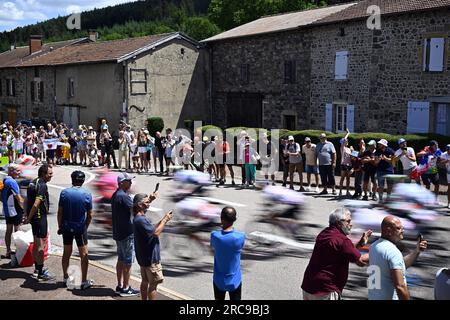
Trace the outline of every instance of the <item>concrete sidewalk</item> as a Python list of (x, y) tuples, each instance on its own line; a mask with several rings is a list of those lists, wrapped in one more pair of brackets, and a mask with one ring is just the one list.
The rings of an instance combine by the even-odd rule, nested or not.
[[(47, 282), (39, 282), (31, 276), (35, 267), (11, 267), (8, 259), (0, 259), (0, 300), (140, 300), (140, 297), (134, 297), (124, 298), (117, 295), (114, 290), (117, 284), (117, 280), (115, 270), (97, 263), (90, 261), (88, 273), (88, 278), (95, 281), (94, 287), (84, 290), (69, 290), (64, 287), (62, 280), (61, 256), (55, 255), (49, 255), (44, 267), (48, 267), (49, 271), (56, 276), (56, 280)], [(158, 288), (158, 300), (183, 300), (187, 298), (163, 288)], [(139, 278), (132, 276), (130, 280), (130, 285), (139, 291), (140, 282)], [(78, 258), (74, 257), (69, 264), (79, 266), (80, 262)], [(6, 252), (5, 247), (0, 247), (0, 252), (3, 256)]]

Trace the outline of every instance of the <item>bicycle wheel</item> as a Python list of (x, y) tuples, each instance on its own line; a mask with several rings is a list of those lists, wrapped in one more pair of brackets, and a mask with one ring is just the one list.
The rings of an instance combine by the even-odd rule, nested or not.
[(253, 251), (270, 251), (274, 253), (279, 253), (283, 251), (287, 248), (284, 243), (289, 241), (289, 237), (286, 231), (280, 227), (276, 225), (267, 222), (257, 221), (251, 221), (245, 226), (246, 240), (245, 249)]
[(184, 260), (196, 260), (201, 258), (209, 252), (201, 243), (196, 240), (192, 239), (185, 235), (174, 235), (171, 239), (171, 244), (170, 251), (177, 257)]

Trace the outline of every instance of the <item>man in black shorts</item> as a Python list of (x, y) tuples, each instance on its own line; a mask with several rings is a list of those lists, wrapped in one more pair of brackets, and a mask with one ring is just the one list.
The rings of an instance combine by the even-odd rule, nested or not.
[(371, 140), (368, 144), (368, 149), (363, 153), (362, 160), (364, 172), (363, 185), (364, 195), (362, 200), (368, 200), (368, 194), (367, 196), (369, 181), (369, 179), (372, 183), (372, 200), (377, 201), (376, 191), (377, 189), (377, 182), (375, 177), (377, 169), (375, 162), (376, 143), (375, 140)]
[(11, 238), (13, 231), (18, 231), (23, 219), (23, 209), (24, 201), (20, 194), (19, 186), (16, 180), (20, 175), (20, 167), (16, 164), (10, 164), (8, 167), (8, 176), (3, 181), (3, 189), (1, 194), (3, 205), (3, 214), (4, 212), (7, 227), (5, 235), (5, 242), (7, 250), (6, 255), (1, 258), (11, 259)]
[(87, 230), (92, 218), (92, 194), (82, 187), (85, 180), (85, 174), (81, 171), (74, 171), (71, 176), (73, 186), (62, 191), (60, 195), (58, 210), (58, 234), (62, 234), (64, 247), (62, 260), (62, 264), (64, 283), (67, 286), (69, 262), (73, 247), (73, 241), (75, 238), (81, 260), (81, 290), (87, 289), (93, 285), (93, 280), (87, 279), (87, 274), (89, 262), (88, 257), (88, 246)]
[(32, 252), (35, 265), (34, 276), (40, 281), (44, 281), (55, 280), (54, 276), (50, 274), (47, 269), (44, 269), (44, 250), (48, 231), (47, 218), (49, 207), (49, 197), (47, 183), (51, 180), (53, 173), (52, 167), (47, 164), (43, 164), (38, 171), (38, 178), (32, 181), (28, 187), (27, 192), (27, 204), (28, 216), (24, 223), (31, 223), (34, 240), (33, 252)]

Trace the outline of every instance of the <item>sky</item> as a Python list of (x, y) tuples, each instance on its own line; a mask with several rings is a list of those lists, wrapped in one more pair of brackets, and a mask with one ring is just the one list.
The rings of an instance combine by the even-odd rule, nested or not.
[(74, 13), (81, 12), (96, 8), (101, 8), (113, 5), (129, 2), (133, 2), (138, 0), (0, 0), (0, 32), (5, 31), (9, 31), (20, 26), (25, 26), (60, 16), (65, 16)]

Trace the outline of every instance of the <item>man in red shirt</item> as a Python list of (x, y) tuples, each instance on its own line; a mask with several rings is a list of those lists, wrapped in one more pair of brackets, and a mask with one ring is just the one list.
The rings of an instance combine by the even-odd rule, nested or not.
[(371, 230), (365, 231), (360, 240), (355, 246), (347, 236), (349, 235), (352, 227), (350, 210), (343, 208), (337, 208), (329, 215), (329, 227), (326, 228), (317, 236), (315, 246), (309, 263), (305, 271), (302, 286), (304, 300), (341, 300), (342, 292), (348, 278), (349, 262), (355, 263), (359, 266), (363, 267), (368, 263), (369, 259), (368, 254), (361, 255), (361, 253), (357, 250), (366, 245), (372, 232)]

